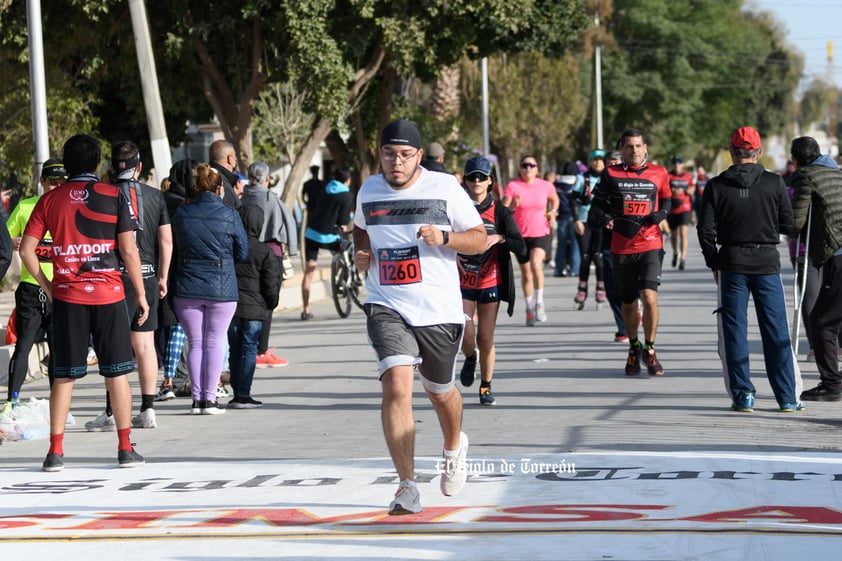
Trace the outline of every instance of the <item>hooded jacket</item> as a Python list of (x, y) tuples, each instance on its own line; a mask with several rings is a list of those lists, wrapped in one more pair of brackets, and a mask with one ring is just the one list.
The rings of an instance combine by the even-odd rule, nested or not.
[(288, 254), (292, 256), (298, 255), (298, 237), (297, 226), (291, 212), (276, 194), (263, 185), (251, 183), (245, 186), (242, 199), (243, 205), (257, 205), (264, 211), (264, 223), (260, 235), (260, 242), (272, 242), (288, 245)]
[(806, 225), (810, 202), (814, 202), (809, 235), (809, 249), (810, 257), (817, 266), (821, 266), (842, 248), (842, 172), (831, 157), (823, 155), (812, 163), (799, 169), (793, 174), (791, 182), (793, 189), (792, 203), (794, 215), (794, 233), (800, 232)]
[(780, 270), (780, 259), (777, 247), (781, 234), (789, 235), (793, 226), (793, 213), (785, 184), (779, 175), (767, 171), (759, 164), (746, 163), (732, 165), (728, 170), (708, 182), (702, 200), (702, 219), (697, 228), (700, 243), (706, 264), (710, 269), (746, 274), (778, 274)]
[(253, 320), (265, 320), (268, 311), (273, 310), (278, 304), (281, 285), (281, 269), (279, 261), (271, 248), (258, 240), (263, 225), (264, 217), (262, 209), (256, 205), (245, 205), (239, 209), (248, 240), (248, 256), (246, 260), (235, 265), (239, 296), (235, 317)]

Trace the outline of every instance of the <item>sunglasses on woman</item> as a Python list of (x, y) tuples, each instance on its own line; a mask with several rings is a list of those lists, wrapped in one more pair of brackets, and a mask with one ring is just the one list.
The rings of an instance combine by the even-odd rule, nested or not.
[(466, 176), (466, 181), (475, 182), (483, 182), (489, 179), (489, 175), (478, 172)]

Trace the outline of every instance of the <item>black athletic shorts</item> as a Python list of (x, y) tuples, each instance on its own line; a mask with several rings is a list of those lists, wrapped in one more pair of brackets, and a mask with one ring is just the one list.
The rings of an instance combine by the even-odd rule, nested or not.
[(671, 230), (678, 229), (679, 226), (685, 225), (689, 225), (691, 221), (691, 216), (692, 212), (681, 212), (683, 213), (672, 214), (668, 214), (667, 218), (668, 224)]
[(306, 239), (305, 248), (305, 261), (317, 261), (319, 249), (325, 249), (333, 253), (337, 252), (341, 250), (341, 246), (339, 241), (329, 244), (323, 243), (309, 239)]
[(143, 281), (146, 298), (149, 308), (147, 320), (142, 325), (138, 326), (136, 316), (138, 311), (136, 305), (134, 288), (127, 274), (123, 275), (124, 290), (129, 316), (132, 320), (131, 327), (131, 332), (146, 332), (155, 331), (158, 326), (158, 313), (160, 296), (158, 286), (158, 280), (156, 275), (144, 277)]
[(54, 356), (54, 377), (76, 379), (84, 377), (87, 373), (87, 360), (89, 340), (91, 340), (98, 359), (99, 373), (105, 377), (115, 377), (127, 374), (136, 368), (131, 343), (129, 314), (124, 300), (111, 304), (94, 305), (73, 304), (54, 299), (51, 328), (53, 344), (51, 352)]
[(640, 290), (645, 289), (657, 290), (660, 283), (664, 251), (660, 249), (634, 254), (612, 254), (615, 285), (623, 303), (630, 304), (637, 300)]
[(522, 265), (530, 262), (531, 254), (533, 248), (539, 248), (544, 250), (545, 254), (549, 254), (551, 245), (551, 233), (550, 235), (539, 237), (525, 237), (524, 240), (527, 250), (525, 256), (516, 255), (518, 263)]

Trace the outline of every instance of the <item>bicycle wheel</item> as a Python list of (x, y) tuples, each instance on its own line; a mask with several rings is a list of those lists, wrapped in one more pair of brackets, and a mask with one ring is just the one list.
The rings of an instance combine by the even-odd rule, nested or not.
[(333, 256), (331, 263), (331, 287), (332, 295), (336, 310), (341, 318), (348, 318), (351, 308), (351, 296), (349, 288), (349, 269), (340, 252)]

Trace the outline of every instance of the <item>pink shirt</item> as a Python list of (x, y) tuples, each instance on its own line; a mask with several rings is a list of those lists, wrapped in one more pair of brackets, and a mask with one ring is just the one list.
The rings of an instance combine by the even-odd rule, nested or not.
[(547, 236), (551, 231), (547, 216), (547, 212), (549, 208), (549, 202), (555, 193), (555, 187), (549, 182), (543, 179), (537, 178), (530, 184), (526, 184), (520, 179), (513, 180), (506, 185), (503, 196), (514, 201), (519, 194), (520, 200), (518, 207), (512, 206), (514, 217), (523, 237), (535, 238)]

